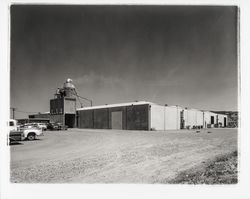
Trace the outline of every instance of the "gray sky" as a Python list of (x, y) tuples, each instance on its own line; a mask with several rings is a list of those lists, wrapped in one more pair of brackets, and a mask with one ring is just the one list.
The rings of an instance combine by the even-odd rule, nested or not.
[[(26, 112), (49, 111), (49, 99), (53, 97), (57, 87), (61, 87), (64, 81), (68, 78), (72, 79), (80, 95), (92, 99), (95, 105), (145, 100), (161, 104), (177, 105), (194, 108), (210, 110), (237, 110), (237, 69), (236, 16), (237, 12), (236, 7), (162, 6), (11, 6), (11, 106)], [(27, 117), (25, 113), (17, 112), (16, 117)]]

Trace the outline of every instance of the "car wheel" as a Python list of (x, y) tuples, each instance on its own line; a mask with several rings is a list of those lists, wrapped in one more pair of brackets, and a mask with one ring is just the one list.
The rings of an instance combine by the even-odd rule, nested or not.
[(27, 137), (28, 140), (30, 141), (35, 140), (36, 136), (35, 133), (29, 133)]

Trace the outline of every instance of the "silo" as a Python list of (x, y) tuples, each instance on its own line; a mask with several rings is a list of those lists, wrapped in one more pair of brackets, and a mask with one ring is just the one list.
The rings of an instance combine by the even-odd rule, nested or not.
[(72, 80), (68, 78), (64, 84), (63, 86), (64, 90), (65, 97), (69, 97), (72, 98), (74, 96), (75, 92), (75, 85), (74, 87), (73, 82)]

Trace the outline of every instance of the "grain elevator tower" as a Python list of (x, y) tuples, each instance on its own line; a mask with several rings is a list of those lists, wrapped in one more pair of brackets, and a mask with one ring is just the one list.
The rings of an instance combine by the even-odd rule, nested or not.
[(51, 120), (55, 122), (59, 122), (63, 124), (63, 125), (67, 125), (70, 129), (76, 126), (76, 94), (75, 87), (72, 80), (71, 79), (67, 79), (65, 83), (63, 84), (63, 88), (58, 88), (54, 96), (54, 97), (55, 98), (50, 100), (50, 110)]

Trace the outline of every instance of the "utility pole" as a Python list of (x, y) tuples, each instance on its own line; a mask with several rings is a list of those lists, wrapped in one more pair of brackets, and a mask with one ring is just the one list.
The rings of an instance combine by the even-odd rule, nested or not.
[(10, 108), (12, 111), (12, 116), (14, 120), (15, 118), (15, 112), (16, 108), (12, 107)]

